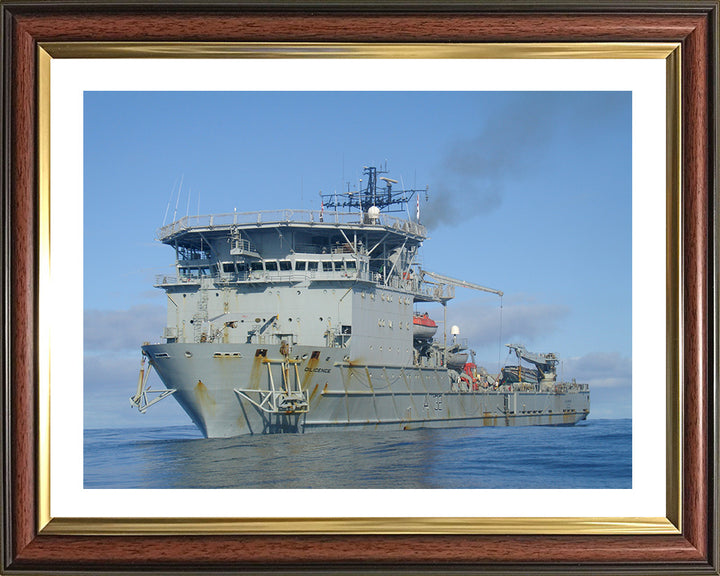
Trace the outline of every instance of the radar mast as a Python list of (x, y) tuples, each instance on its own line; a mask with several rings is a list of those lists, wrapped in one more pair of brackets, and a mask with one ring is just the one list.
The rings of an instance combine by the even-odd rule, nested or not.
[[(366, 184), (362, 189), (341, 193), (321, 194), (323, 207), (329, 208), (356, 208), (366, 215), (373, 205), (383, 212), (406, 212), (409, 201), (417, 194), (428, 190), (412, 189), (393, 189), (393, 184), (398, 184), (397, 180), (384, 176), (377, 176), (389, 173), (387, 167), (380, 169), (374, 166), (363, 166), (363, 173)], [(378, 179), (383, 182), (384, 186), (378, 188)]]

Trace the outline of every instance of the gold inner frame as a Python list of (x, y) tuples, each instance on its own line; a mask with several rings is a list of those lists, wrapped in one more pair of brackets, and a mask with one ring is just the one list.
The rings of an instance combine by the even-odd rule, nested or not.
[[(121, 534), (404, 534), (581, 534), (585, 535), (652, 534), (679, 534), (682, 528), (682, 403), (680, 331), (682, 324), (680, 279), (682, 253), (680, 209), (681, 193), (681, 47), (679, 43), (539, 43), (517, 44), (409, 44), (315, 43), (139, 43), (62, 42), (40, 44), (38, 48), (38, 124), (39, 271), (39, 329), (38, 452), (38, 530), (44, 534), (116, 535)], [(666, 518), (607, 517), (439, 518), (162, 518), (52, 518), (50, 512), (50, 328), (48, 320), (48, 282), (51, 261), (50, 242), (50, 72), (52, 58), (401, 58), (588, 59), (664, 59), (666, 63), (666, 173), (667, 231), (666, 248), (667, 288), (666, 382), (667, 386), (666, 433)]]

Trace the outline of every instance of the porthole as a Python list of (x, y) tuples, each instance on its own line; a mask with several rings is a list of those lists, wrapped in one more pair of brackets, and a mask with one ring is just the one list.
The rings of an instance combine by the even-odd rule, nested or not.
[(308, 358), (308, 354), (306, 353), (302, 355), (302, 360), (306, 360)]
[(321, 321), (323, 321), (323, 317), (319, 317), (319, 321), (323, 322)]
[(187, 358), (191, 358), (192, 357), (192, 353), (189, 351), (185, 351), (185, 355)]

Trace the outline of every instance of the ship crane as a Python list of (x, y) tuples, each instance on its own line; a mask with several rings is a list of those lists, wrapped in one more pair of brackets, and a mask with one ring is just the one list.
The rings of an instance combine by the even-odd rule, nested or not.
[(476, 284), (442, 275), (424, 270), (420, 270), (421, 277), (427, 276), (439, 282), (459, 287), (463, 287), (477, 290), (497, 294), (502, 298), (503, 294), (502, 291), (486, 287)]
[(556, 367), (559, 361), (555, 353), (550, 353), (545, 354), (541, 353), (533, 353), (528, 351), (523, 345), (517, 344), (507, 344), (506, 346), (515, 352), (516, 356), (520, 359), (524, 360), (536, 366), (544, 380), (549, 380), (554, 381), (556, 377)]
[[(500, 297), (500, 311), (502, 315), (502, 301), (503, 293), (502, 291), (486, 287), (462, 280), (456, 279), (425, 270), (420, 269), (420, 273), (421, 281), (428, 277), (438, 282), (458, 287), (463, 287), (496, 294)], [(447, 326), (446, 309), (446, 301), (442, 300), (443, 310), (443, 327)], [(443, 347), (446, 356), (448, 351), (447, 346), (447, 334), (443, 329)]]

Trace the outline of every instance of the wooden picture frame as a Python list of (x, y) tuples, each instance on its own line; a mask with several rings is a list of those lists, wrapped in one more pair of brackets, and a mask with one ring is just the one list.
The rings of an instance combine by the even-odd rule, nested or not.
[[(530, 5), (512, 2), (474, 4), (452, 1), (443, 3), (181, 2), (13, 0), (2, 2), (2, 172), (3, 376), (2, 479), (3, 483), (2, 570), (10, 574), (114, 571), (209, 572), (336, 572), (623, 573), (634, 572), (718, 574), (717, 401), (717, 204), (717, 101), (718, 1), (607, 3), (543, 2)], [(668, 240), (668, 264), (678, 283), (668, 282), (670, 330), (668, 373), (676, 376), (678, 393), (669, 400), (677, 414), (675, 434), (668, 434), (668, 520), (673, 530), (646, 531), (641, 526), (602, 533), (553, 534), (551, 530), (530, 531), (507, 523), (490, 532), (416, 528), (343, 530), (341, 520), (334, 529), (261, 529), (234, 533), (232, 526), (202, 532), (196, 524), (170, 521), (161, 526), (134, 522), (73, 529), (71, 522), (55, 528), (43, 520), (48, 514), (41, 487), (45, 472), (41, 456), (48, 435), (39, 392), (38, 302), (45, 224), (40, 218), (47, 167), (39, 149), (48, 146), (46, 118), (38, 96), (44, 45), (61, 44), (64, 51), (82, 54), (86, 43), (133, 43), (319, 42), (324, 43), (557, 43), (600, 42), (680, 45), (667, 65), (680, 75), (677, 117), (682, 136), (668, 148), (668, 183), (679, 192), (678, 205), (668, 200), (668, 227), (678, 229), (678, 242)]]

